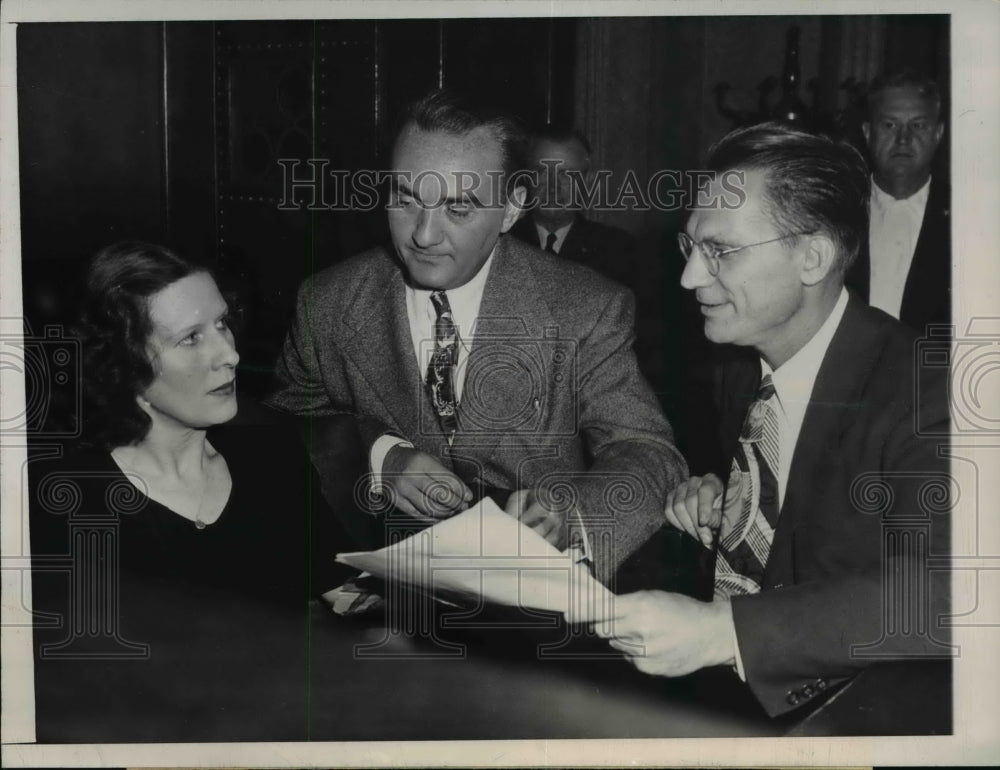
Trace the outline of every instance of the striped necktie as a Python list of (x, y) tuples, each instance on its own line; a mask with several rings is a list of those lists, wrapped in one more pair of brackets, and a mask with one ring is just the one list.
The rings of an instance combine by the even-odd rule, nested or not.
[(763, 379), (745, 419), (724, 496), (723, 512), (716, 563), (715, 593), (718, 597), (759, 592), (778, 517), (778, 488), (775, 474), (779, 459), (778, 425), (774, 402), (775, 390), (769, 373)]
[(458, 354), (457, 333), (449, 301), (444, 291), (439, 290), (431, 293), (430, 298), (436, 313), (436, 320), (434, 326), (434, 348), (428, 368), (426, 381), (434, 409), (444, 430), (449, 436), (455, 433), (457, 426), (454, 380)]

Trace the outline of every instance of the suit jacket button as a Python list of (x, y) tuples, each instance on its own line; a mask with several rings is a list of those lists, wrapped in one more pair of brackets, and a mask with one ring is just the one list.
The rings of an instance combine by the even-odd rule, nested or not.
[(817, 679), (815, 684), (817, 689), (821, 692), (827, 688), (828, 684), (826, 680), (822, 678)]
[(816, 694), (816, 690), (814, 688), (811, 684), (808, 684), (803, 687), (801, 691), (803, 695), (807, 698), (812, 698)]
[(797, 692), (789, 692), (787, 695), (786, 700), (790, 705), (794, 706), (799, 703), (800, 698)]

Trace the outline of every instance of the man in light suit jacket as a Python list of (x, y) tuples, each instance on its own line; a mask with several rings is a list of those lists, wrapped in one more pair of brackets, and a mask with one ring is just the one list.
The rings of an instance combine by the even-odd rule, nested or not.
[(945, 129), (941, 113), (941, 95), (935, 83), (909, 70), (874, 80), (868, 96), (868, 119), (863, 126), (873, 169), (872, 178), (869, 235), (847, 277), (847, 284), (863, 298), (924, 335), (929, 324), (950, 324), (951, 286), (950, 190), (946, 173), (930, 173)]
[(669, 495), (666, 518), (715, 551), (713, 602), (663, 592), (642, 592), (616, 598), (615, 619), (598, 628), (644, 672), (675, 677), (712, 665), (731, 665), (771, 716), (817, 700), (873, 662), (949, 655), (941, 620), (948, 607), (947, 574), (935, 561), (948, 556), (948, 469), (938, 450), (948, 425), (944, 378), (937, 369), (920, 371), (913, 332), (883, 312), (864, 305), (843, 288), (843, 275), (865, 235), (868, 183), (863, 161), (854, 148), (776, 124), (764, 124), (731, 133), (713, 149), (709, 167), (721, 173), (736, 171), (743, 175), (743, 200), (727, 206), (726, 186), (715, 185), (716, 205), (695, 210), (678, 240), (687, 262), (681, 283), (696, 294), (709, 340), (736, 346), (715, 378), (722, 439), (734, 459), (730, 470), (692, 478)]
[(513, 121), (475, 109), (448, 92), (435, 92), (410, 108), (395, 142), (388, 216), (393, 248), (367, 251), (312, 277), (300, 290), (296, 316), (277, 367), (280, 386), (269, 402), (294, 414), (314, 416), (354, 413), (374, 479), (397, 509), (428, 523), (466, 509), (479, 486), (511, 492), (505, 508), (561, 549), (567, 546), (575, 524), (604, 545), (590, 549), (596, 574), (604, 579), (661, 524), (666, 491), (686, 477), (686, 465), (673, 446), (671, 429), (639, 371), (631, 348), (634, 305), (631, 294), (588, 269), (564, 261), (506, 236), (524, 203), (524, 188), (507, 184), (519, 167), (521, 138)]

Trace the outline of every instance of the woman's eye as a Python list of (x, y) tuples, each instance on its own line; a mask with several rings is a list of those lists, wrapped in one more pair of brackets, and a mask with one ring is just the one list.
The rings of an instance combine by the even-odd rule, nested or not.
[(200, 332), (195, 331), (185, 337), (181, 340), (179, 344), (187, 346), (191, 346), (195, 345), (199, 342), (201, 337)]

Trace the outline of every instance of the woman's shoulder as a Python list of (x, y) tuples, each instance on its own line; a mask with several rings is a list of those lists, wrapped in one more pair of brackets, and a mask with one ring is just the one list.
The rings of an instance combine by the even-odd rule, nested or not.
[(59, 508), (76, 504), (97, 487), (104, 491), (109, 485), (125, 481), (124, 476), (113, 460), (108, 451), (83, 447), (69, 449), (62, 453), (40, 454), (33, 456), (28, 466), (29, 481), (36, 503), (44, 503)]

